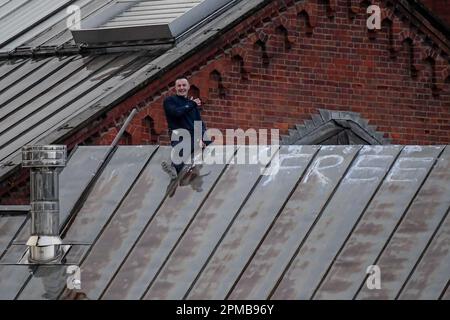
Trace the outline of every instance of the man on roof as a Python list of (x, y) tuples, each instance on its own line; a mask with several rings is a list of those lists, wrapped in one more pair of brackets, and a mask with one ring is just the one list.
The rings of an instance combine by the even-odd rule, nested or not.
[[(189, 131), (190, 141), (190, 152), (185, 153), (191, 155), (196, 147), (204, 148), (208, 143), (203, 142), (203, 137), (206, 130), (206, 127), (201, 118), (199, 108), (202, 104), (202, 101), (198, 98), (188, 97), (190, 86), (189, 82), (186, 77), (182, 77), (176, 78), (175, 85), (176, 94), (168, 97), (164, 100), (163, 105), (169, 130), (169, 134), (171, 138), (172, 154), (172, 159), (171, 163), (163, 161), (162, 166), (163, 170), (173, 179), (175, 179), (181, 171), (186, 163), (173, 160), (174, 156), (173, 154), (175, 146), (183, 141), (184, 135), (180, 135), (180, 128)], [(194, 133), (195, 123), (197, 122), (201, 124), (201, 137), (196, 137)], [(183, 154), (184, 150), (181, 149), (179, 156), (185, 158)]]

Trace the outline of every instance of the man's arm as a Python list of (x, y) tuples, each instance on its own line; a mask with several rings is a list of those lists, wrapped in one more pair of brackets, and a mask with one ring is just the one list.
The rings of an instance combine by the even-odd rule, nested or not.
[(168, 114), (175, 117), (179, 117), (192, 110), (195, 106), (194, 104), (178, 105), (171, 99), (166, 99), (164, 102), (164, 108)]

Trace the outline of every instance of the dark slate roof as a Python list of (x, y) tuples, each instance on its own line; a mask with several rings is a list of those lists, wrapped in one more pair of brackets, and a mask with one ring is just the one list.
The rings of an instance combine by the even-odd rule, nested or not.
[[(21, 1), (0, 2), (0, 16), (11, 17), (33, 17), (27, 28), (9, 27), (10, 33), (2, 33), (0, 40), (0, 180), (10, 174), (20, 163), (20, 149), (26, 144), (50, 144), (59, 142), (95, 118), (161, 75), (171, 66), (193, 53), (199, 45), (217, 37), (231, 24), (257, 8), (264, 0), (255, 0), (240, 2), (209, 22), (191, 30), (184, 38), (175, 43), (148, 45), (135, 51), (126, 44), (119, 48), (106, 48), (86, 51), (74, 42), (71, 32), (67, 28), (67, 15), (66, 10), (69, 4), (80, 6), (83, 19), (114, 4), (111, 0), (92, 0), (60, 1), (56, 7), (52, 1), (20, 0)], [(43, 4), (38, 9), (34, 8), (36, 3)]]
[[(62, 233), (64, 243), (72, 245), (61, 265), (34, 266), (17, 264), (23, 255), (29, 227), (23, 214), (10, 212), (0, 215), (0, 299), (13, 299), (273, 299), (436, 299), (449, 297), (450, 261), (450, 147), (446, 146), (282, 146), (279, 152), (280, 166), (275, 175), (262, 175), (261, 165), (235, 165), (227, 156), (228, 164), (211, 164), (199, 166), (199, 177), (183, 180), (175, 189), (171, 189), (169, 178), (160, 167), (161, 161), (169, 158), (170, 148), (153, 146), (120, 146), (107, 158), (108, 147), (80, 147), (73, 153), (61, 175), (61, 201)], [(81, 265), (82, 289), (77, 292), (66, 290), (66, 265)], [(381, 290), (368, 290), (365, 284), (367, 267), (375, 264), (381, 268)]]

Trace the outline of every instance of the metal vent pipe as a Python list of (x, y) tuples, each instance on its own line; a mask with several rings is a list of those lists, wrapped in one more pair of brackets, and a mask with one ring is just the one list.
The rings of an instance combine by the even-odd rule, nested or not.
[(59, 235), (59, 182), (58, 178), (59, 172), (58, 168), (65, 167), (67, 151), (66, 146), (58, 145), (52, 145), (48, 146), (25, 146), (22, 150), (22, 165), (31, 169), (30, 176), (30, 181), (31, 191), (30, 195), (31, 205), (31, 235), (27, 242), (30, 250), (29, 261), (35, 263), (48, 263), (57, 260), (62, 253), (62, 241)]

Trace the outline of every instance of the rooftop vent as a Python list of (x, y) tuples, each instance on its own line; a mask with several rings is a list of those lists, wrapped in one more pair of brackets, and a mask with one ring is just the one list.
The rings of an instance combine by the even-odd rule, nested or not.
[(31, 195), (31, 235), (27, 242), (27, 246), (29, 246), (29, 261), (33, 263), (51, 263), (58, 259), (64, 253), (61, 247), (62, 241), (59, 235), (59, 179), (58, 181), (59, 168), (64, 167), (66, 163), (66, 146), (56, 145), (51, 146), (25, 146), (22, 150), (22, 161), (23, 167), (27, 167), (31, 169), (30, 175)]

